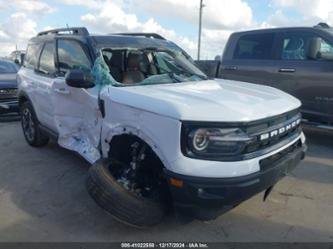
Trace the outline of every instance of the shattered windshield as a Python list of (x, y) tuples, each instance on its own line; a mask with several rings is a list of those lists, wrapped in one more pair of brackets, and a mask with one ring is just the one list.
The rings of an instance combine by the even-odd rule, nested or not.
[(155, 84), (176, 83), (192, 81), (200, 81), (208, 79), (206, 75), (201, 71), (180, 51), (174, 51), (167, 49), (152, 48), (134, 49), (114, 49), (104, 48), (101, 51), (104, 66), (106, 66), (110, 75), (115, 82), (111, 83), (113, 85), (120, 86), (143, 85)]

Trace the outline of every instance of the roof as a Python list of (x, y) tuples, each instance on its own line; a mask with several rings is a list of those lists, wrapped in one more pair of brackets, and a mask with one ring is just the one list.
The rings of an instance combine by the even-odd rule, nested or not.
[(180, 49), (177, 45), (167, 40), (163, 37), (158, 34), (154, 33), (124, 33), (104, 35), (91, 35), (85, 27), (73, 27), (69, 28), (65, 28), (55, 29), (39, 32), (37, 36), (32, 38), (29, 42), (40, 42), (51, 41), (55, 38), (61, 37), (62, 38), (68, 38), (75, 39), (83, 41), (92, 41), (92, 43), (98, 47), (102, 47), (106, 45), (110, 46), (111, 43), (113, 47), (131, 47), (135, 48), (148, 47), (166, 47), (172, 49)]
[(110, 46), (111, 43), (113, 48), (114, 47), (122, 48), (129, 47), (138, 48), (153, 47), (166, 47), (172, 49), (180, 49), (177, 45), (172, 42), (165, 40), (153, 38), (148, 38), (139, 36), (117, 35), (95, 35), (91, 37), (98, 48), (99, 47)]
[(288, 27), (282, 27), (257, 29), (244, 31), (234, 32), (234, 34), (241, 34), (259, 32), (257, 33), (275, 32), (290, 30), (298, 30), (302, 29), (307, 30), (305, 29), (312, 30), (317, 30), (328, 31), (332, 31), (333, 29), (330, 27), (323, 27), (319, 25), (317, 25), (313, 27), (307, 26), (302, 26), (296, 27), (298, 26)]

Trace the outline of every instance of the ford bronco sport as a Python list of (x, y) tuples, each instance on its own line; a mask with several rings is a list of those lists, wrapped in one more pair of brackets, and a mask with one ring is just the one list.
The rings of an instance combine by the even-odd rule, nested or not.
[(300, 126), (300, 101), (282, 91), (269, 87), (225, 80), (210, 80), (193, 64), (193, 60), (178, 46), (156, 34), (117, 34), (102, 36), (93, 36), (84, 28), (70, 28), (42, 32), (29, 41), (25, 62), (18, 74), (19, 92), (19, 104), (21, 112), (23, 133), (28, 144), (36, 147), (46, 145), (50, 138), (55, 138), (60, 146), (75, 151), (92, 164), (87, 182), (88, 191), (98, 204), (118, 220), (136, 226), (149, 226), (157, 223), (172, 209), (199, 219), (212, 219), (236, 206), (243, 201), (264, 190), (267, 195), (278, 180), (287, 174), (303, 159), (305, 151), (305, 139)]

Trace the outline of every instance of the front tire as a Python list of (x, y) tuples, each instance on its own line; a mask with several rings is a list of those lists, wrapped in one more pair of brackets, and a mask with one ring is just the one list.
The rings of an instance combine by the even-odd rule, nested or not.
[[(136, 227), (148, 227), (160, 223), (160, 222), (166, 214), (167, 209), (164, 203), (145, 198), (134, 193), (124, 188), (111, 174), (109, 169), (110, 165), (109, 161), (106, 160), (98, 162), (91, 167), (89, 171), (89, 175), (87, 181), (87, 188), (90, 195), (97, 203), (100, 206), (104, 209), (116, 219), (121, 222)], [(118, 162), (112, 162), (116, 168)]]
[(28, 101), (23, 103), (20, 109), (21, 119), (21, 123), (23, 131), (24, 137), (28, 144), (34, 147), (39, 147), (43, 146), (47, 144), (49, 140), (49, 138), (43, 134), (39, 127), (39, 124), (35, 113), (31, 104)]

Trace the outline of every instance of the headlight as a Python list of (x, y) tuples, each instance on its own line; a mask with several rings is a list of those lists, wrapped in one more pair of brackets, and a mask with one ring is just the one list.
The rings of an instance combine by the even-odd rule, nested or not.
[(188, 142), (192, 143), (193, 148), (197, 151), (203, 151), (206, 149), (207, 149), (209, 142), (209, 137), (208, 133), (206, 129), (199, 129), (197, 130), (191, 134), (190, 141)]
[(217, 158), (221, 159), (222, 157), (229, 156), (234, 156), (240, 154), (244, 148), (251, 140), (251, 139), (245, 132), (238, 128), (188, 128), (182, 133), (184, 137), (182, 146), (188, 156), (197, 157), (211, 159)]

